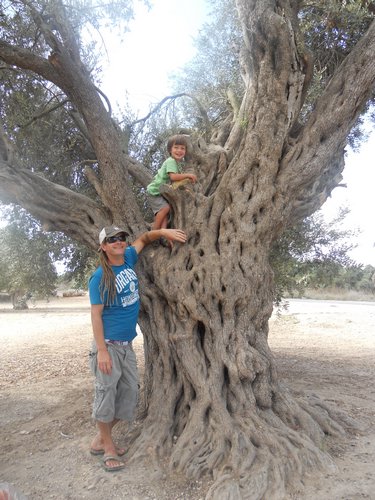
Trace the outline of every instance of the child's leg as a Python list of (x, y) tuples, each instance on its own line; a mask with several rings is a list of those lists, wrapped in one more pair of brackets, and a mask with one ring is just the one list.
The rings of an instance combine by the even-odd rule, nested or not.
[(160, 210), (159, 211), (155, 216), (154, 221), (152, 227), (153, 230), (155, 230), (168, 227), (167, 226), (169, 210), (170, 212), (170, 207), (171, 206), (167, 205)]
[(168, 224), (168, 213), (164, 218), (161, 223), (161, 228), (167, 228)]
[[(169, 220), (168, 214), (169, 216), (169, 209), (168, 212), (165, 216), (161, 223), (161, 228), (167, 228)], [(162, 242), (163, 246), (168, 246), (171, 250), (173, 247), (173, 242), (169, 240), (165, 240), (164, 238), (160, 239), (165, 241)]]

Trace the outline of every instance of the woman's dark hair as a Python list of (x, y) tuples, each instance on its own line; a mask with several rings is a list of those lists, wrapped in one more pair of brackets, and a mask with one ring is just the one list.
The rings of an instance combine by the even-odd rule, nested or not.
[(174, 135), (169, 138), (167, 144), (167, 150), (169, 154), (171, 154), (171, 150), (174, 144), (175, 145), (184, 145), (186, 148), (187, 150), (187, 140), (186, 136), (182, 135)]

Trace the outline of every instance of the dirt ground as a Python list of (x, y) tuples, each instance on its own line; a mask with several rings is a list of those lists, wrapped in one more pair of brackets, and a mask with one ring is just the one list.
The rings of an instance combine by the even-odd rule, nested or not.
[[(109, 474), (103, 470), (99, 459), (88, 454), (88, 447), (96, 428), (90, 418), (92, 393), (92, 378), (88, 368), (87, 355), (91, 340), (88, 298), (84, 297), (55, 299), (48, 303), (39, 303), (25, 312), (12, 311), (8, 306), (0, 303), (0, 336), (1, 348), (0, 381), (1, 396), (0, 403), (0, 481), (13, 485), (29, 499), (75, 499), (110, 500), (115, 499), (148, 500), (203, 500), (207, 487), (206, 481), (187, 482), (177, 475), (167, 476), (157, 464), (145, 461), (142, 466), (129, 464), (123, 472)], [(375, 499), (375, 303), (308, 301), (292, 300), (287, 311), (271, 319), (270, 344), (276, 358), (280, 376), (293, 392), (315, 394), (327, 403), (337, 406), (348, 416), (356, 420), (361, 430), (348, 433), (345, 437), (329, 441), (327, 447), (336, 465), (336, 470), (324, 473), (313, 472), (304, 482), (304, 489), (289, 498), (295, 500), (344, 500)], [(116, 434), (119, 443), (126, 447), (128, 427), (121, 423)], [(135, 345), (141, 372), (142, 368), (142, 339), (140, 335)]]

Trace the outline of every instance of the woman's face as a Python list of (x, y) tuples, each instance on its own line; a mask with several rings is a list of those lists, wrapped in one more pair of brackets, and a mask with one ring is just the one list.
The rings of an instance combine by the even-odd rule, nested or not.
[(126, 236), (124, 233), (120, 233), (112, 237), (106, 238), (104, 242), (101, 245), (102, 250), (106, 253), (108, 258), (119, 256), (124, 254), (124, 251), (127, 245), (126, 240)]

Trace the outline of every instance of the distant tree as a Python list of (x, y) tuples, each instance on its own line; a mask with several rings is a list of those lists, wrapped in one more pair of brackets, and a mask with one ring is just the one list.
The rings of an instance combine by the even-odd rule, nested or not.
[(278, 304), (286, 294), (302, 294), (307, 287), (322, 287), (332, 285), (335, 279), (339, 277), (343, 269), (356, 265), (348, 254), (355, 247), (354, 238), (357, 233), (356, 230), (343, 229), (343, 222), (349, 210), (340, 208), (339, 215), (330, 223), (325, 222), (322, 212), (317, 212), (311, 216), (306, 218), (300, 223), (289, 229), (275, 242), (270, 255), (270, 261), (275, 273), (275, 300)]
[[(326, 435), (344, 432), (334, 412), (327, 413), (318, 402), (304, 401), (288, 392), (279, 381), (274, 360), (268, 345), (268, 321), (273, 309), (274, 284), (269, 252), (284, 231), (318, 210), (341, 180), (348, 137), (373, 97), (375, 78), (375, 28), (371, 1), (236, 0), (233, 4), (226, 3), (237, 16), (240, 35), (235, 46), (241, 75), (234, 74), (235, 85), (207, 104), (193, 94), (197, 127), (190, 135), (189, 166), (197, 171), (199, 183), (188, 190), (166, 189), (165, 194), (173, 208), (173, 224), (188, 231), (188, 243), (172, 250), (149, 246), (138, 264), (143, 303), (139, 322), (145, 338), (144, 424), (134, 433), (128, 455), (133, 459), (148, 456), (169, 460), (170, 467), (196, 478), (208, 473), (213, 481), (207, 498), (279, 498), (287, 495), (289, 486), (314, 465), (325, 467), (330, 460), (322, 443)], [(0, 132), (0, 200), (21, 205), (40, 221), (44, 230), (62, 232), (95, 252), (99, 228), (112, 222), (124, 225), (133, 238), (148, 228), (141, 193), (153, 175), (128, 148), (135, 143), (146, 154), (144, 144), (133, 140), (134, 123), (119, 124), (112, 116), (109, 102), (98, 89), (98, 76), (94, 69), (95, 48), (86, 46), (80, 30), (87, 20), (98, 26), (109, 12), (114, 20), (129, 19), (131, 1), (96, 2), (94, 10), (91, 1), (19, 0), (0, 7), (0, 75), (2, 88), (0, 112), (4, 125)], [(9, 124), (10, 117), (3, 112), (3, 101), (11, 100), (18, 84), (29, 109), (29, 120), (22, 123), (24, 131), (42, 125), (55, 109), (65, 113), (59, 131), (68, 126), (65, 145), (64, 134), (46, 135), (46, 162), (40, 162), (26, 145), (33, 139)], [(30, 76), (49, 100), (43, 107), (33, 101), (33, 85), (26, 86)], [(53, 160), (52, 150), (70, 161), (67, 169), (57, 169), (65, 160)]]
[(55, 292), (57, 279), (57, 273), (53, 264), (52, 258), (49, 247), (50, 245), (49, 237), (40, 231), (32, 234), (28, 234), (20, 227), (16, 223), (12, 223), (0, 229), (0, 290), (7, 292), (11, 295), (13, 307), (15, 309), (27, 309), (27, 300), (34, 294), (43, 297), (49, 297)]
[(91, 249), (68, 239), (62, 249), (59, 258), (60, 263), (64, 270), (61, 278), (66, 282), (76, 289), (87, 289), (88, 278), (96, 268), (98, 264), (98, 260), (97, 253)]
[(331, 284), (332, 285), (339, 288), (349, 290), (355, 290), (369, 294), (375, 293), (375, 283), (373, 279), (375, 275), (375, 268), (370, 265), (363, 266), (363, 265), (356, 264), (341, 269), (333, 278)]
[[(62, 282), (77, 289), (87, 287), (87, 280), (97, 265), (97, 253), (92, 249), (78, 243), (62, 233), (45, 233), (37, 221), (23, 210), (15, 206), (3, 206), (2, 211), (0, 206), (0, 216), (7, 225), (1, 230), (4, 238), (10, 237), (10, 241), (19, 240), (25, 240), (25, 244), (28, 248), (28, 257), (32, 262), (34, 258), (39, 262), (38, 272), (41, 266), (53, 264), (53, 269), (56, 270), (55, 264), (59, 266), (60, 274), (51, 283), (51, 287), (45, 285), (43, 271), (40, 275), (40, 282), (35, 289), (33, 281), (29, 283), (27, 277), (17, 277), (18, 268), (23, 274), (23, 268), (14, 266), (12, 282), (23, 281), (27, 286), (33, 288), (26, 292), (26, 296), (34, 295), (48, 297), (51, 291), (55, 291), (56, 284)], [(15, 245), (16, 260), (25, 258), (19, 252), (20, 245)], [(8, 273), (4, 272), (3, 277)], [(4, 286), (4, 290), (8, 287)], [(0, 282), (5, 282), (5, 279)]]

